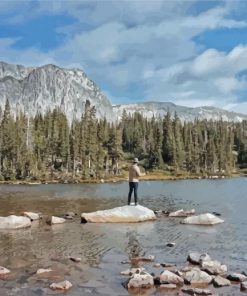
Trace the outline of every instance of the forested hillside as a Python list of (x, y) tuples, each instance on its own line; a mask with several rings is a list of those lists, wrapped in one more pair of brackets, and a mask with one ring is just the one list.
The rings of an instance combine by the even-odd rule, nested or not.
[(240, 166), (244, 166), (247, 162), (247, 122), (235, 123), (220, 121), (197, 121), (182, 124), (177, 115), (172, 119), (169, 112), (163, 117), (148, 119), (137, 113), (130, 115), (123, 111), (122, 120), (115, 124), (102, 120), (96, 119), (96, 110), (87, 100), (81, 120), (73, 120), (71, 125), (63, 112), (58, 109), (50, 110), (44, 116), (38, 113), (33, 117), (22, 113), (12, 116), (11, 109), (7, 100), (4, 110), (0, 110), (0, 180), (31, 179), (45, 180), (52, 179), (59, 173), (82, 179), (90, 179), (103, 178), (113, 174), (121, 174), (126, 166), (127, 162), (135, 156), (140, 159), (140, 163), (147, 171), (158, 169), (169, 171), (175, 174), (186, 172), (199, 175), (230, 174)]

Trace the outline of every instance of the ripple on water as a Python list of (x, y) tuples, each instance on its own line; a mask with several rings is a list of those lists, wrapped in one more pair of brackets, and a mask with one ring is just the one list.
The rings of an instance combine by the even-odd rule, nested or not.
[[(201, 181), (157, 182), (140, 183), (140, 203), (153, 209), (171, 210), (195, 208), (197, 212), (209, 212), (216, 211), (221, 213), (225, 223), (212, 227), (202, 227), (180, 224), (180, 219), (163, 217), (154, 222), (126, 224), (80, 224), (79, 216), (74, 222), (68, 222), (62, 225), (48, 226), (44, 222), (33, 224), (31, 229), (7, 232), (0, 232), (0, 265), (7, 267), (11, 266), (15, 274), (14, 280), (0, 281), (0, 295), (49, 295), (50, 291), (46, 290), (49, 282), (44, 280), (36, 281), (31, 275), (39, 268), (44, 268), (57, 264), (61, 264), (61, 268), (67, 271), (65, 277), (73, 283), (72, 295), (97, 295), (124, 295), (128, 294), (121, 285), (123, 278), (118, 274), (124, 267), (119, 263), (130, 256), (154, 254), (159, 262), (169, 262), (183, 265), (189, 252), (193, 251), (206, 252), (228, 266), (230, 271), (241, 271), (245, 270), (247, 258), (246, 254), (247, 244), (245, 238), (247, 234), (246, 217), (247, 200), (242, 198), (245, 193), (246, 179), (231, 179), (222, 183)], [(126, 193), (127, 183), (119, 184), (81, 185), (9, 186), (5, 187), (0, 185), (0, 215), (5, 216), (11, 213), (19, 214), (25, 210), (36, 211), (49, 215), (61, 215), (68, 211), (80, 213), (115, 207), (126, 203)], [(240, 295), (238, 285), (222, 291), (222, 295)], [(68, 261), (69, 256), (82, 257), (82, 262), (78, 264)], [(165, 245), (170, 241), (177, 244), (171, 249)], [(153, 295), (165, 295), (158, 291)], [(146, 267), (151, 270), (150, 265)]]

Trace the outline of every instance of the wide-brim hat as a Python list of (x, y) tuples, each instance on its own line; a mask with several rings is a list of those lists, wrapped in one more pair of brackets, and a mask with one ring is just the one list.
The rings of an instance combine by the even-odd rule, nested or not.
[(133, 162), (136, 163), (140, 162), (139, 161), (138, 158), (134, 158)]

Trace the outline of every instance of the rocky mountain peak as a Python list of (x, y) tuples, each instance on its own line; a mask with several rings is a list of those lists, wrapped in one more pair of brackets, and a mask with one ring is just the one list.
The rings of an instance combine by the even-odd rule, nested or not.
[(96, 84), (86, 76), (84, 72), (78, 69), (64, 69), (52, 64), (45, 65), (40, 67), (26, 67), (19, 65), (12, 65), (4, 62), (0, 62), (0, 105), (3, 109), (7, 98), (14, 113), (18, 110), (26, 111), (33, 115), (38, 111), (44, 113), (49, 109), (53, 109), (57, 107), (62, 108), (71, 122), (73, 118), (80, 119), (86, 100), (89, 100), (91, 104), (95, 106), (97, 111), (96, 116), (99, 118), (105, 118), (110, 121), (115, 120), (111, 103)]

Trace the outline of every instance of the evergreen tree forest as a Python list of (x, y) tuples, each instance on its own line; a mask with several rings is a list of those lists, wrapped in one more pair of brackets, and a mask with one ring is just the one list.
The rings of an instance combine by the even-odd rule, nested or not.
[(96, 110), (87, 100), (81, 119), (69, 122), (64, 113), (58, 109), (47, 111), (44, 115), (37, 113), (33, 118), (22, 112), (13, 116), (9, 102), (7, 100), (4, 110), (0, 110), (0, 180), (47, 180), (55, 178), (58, 174), (74, 177), (84, 180), (91, 179), (98, 179), (113, 175), (122, 174), (133, 157), (138, 157), (143, 168), (149, 171), (156, 170), (162, 170), (176, 174), (183, 172), (187, 174), (196, 175), (230, 174), (240, 167), (244, 167), (247, 163), (247, 121), (239, 123), (219, 121), (198, 121), (181, 123), (177, 115), (168, 113), (163, 117), (147, 119), (137, 112), (130, 116), (124, 111), (120, 122), (110, 123), (103, 119), (96, 119)]

